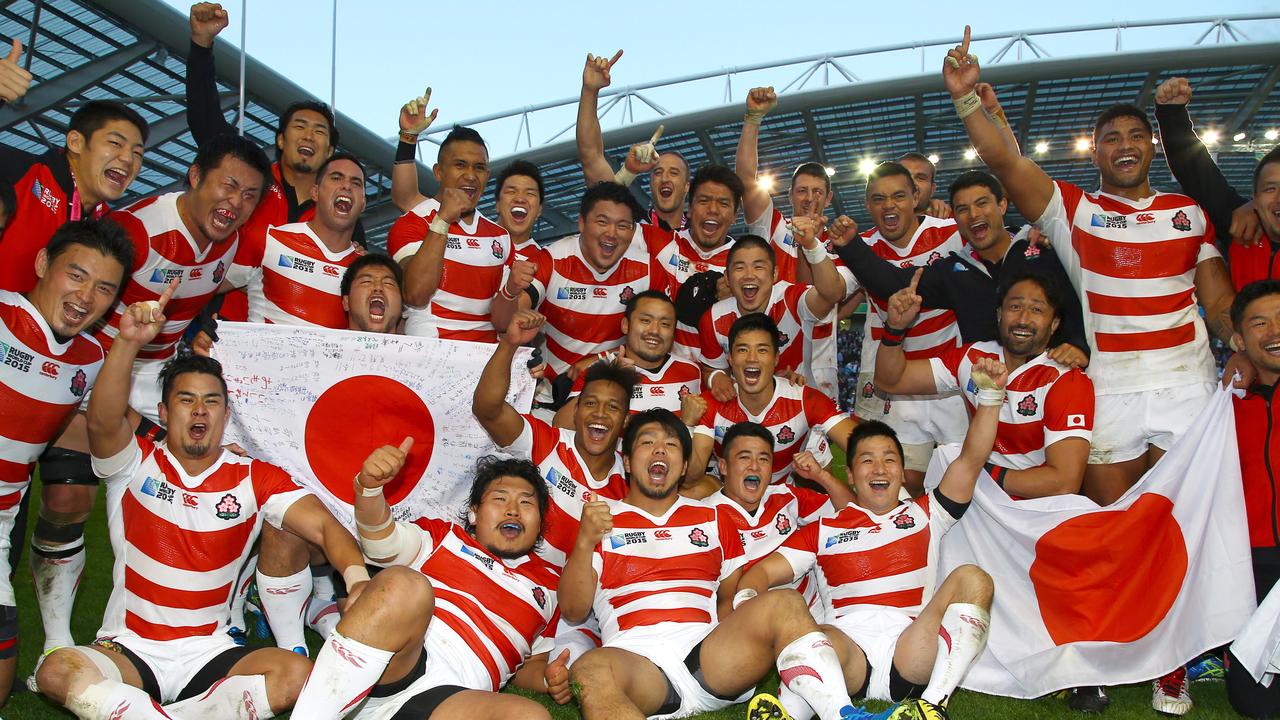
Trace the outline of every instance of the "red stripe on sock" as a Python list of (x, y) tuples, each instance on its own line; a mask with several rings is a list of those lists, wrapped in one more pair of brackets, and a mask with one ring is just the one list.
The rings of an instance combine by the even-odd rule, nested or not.
[(822, 678), (812, 666), (803, 665), (799, 665), (788, 668), (779, 670), (780, 677), (783, 684), (789, 687), (794, 680), (804, 676), (813, 676), (818, 682), (822, 682)]
[(940, 625), (939, 628), (939, 635), (945, 643), (947, 647), (947, 651), (950, 652), (952, 648), (952, 643), (951, 638), (948, 632), (944, 627)]

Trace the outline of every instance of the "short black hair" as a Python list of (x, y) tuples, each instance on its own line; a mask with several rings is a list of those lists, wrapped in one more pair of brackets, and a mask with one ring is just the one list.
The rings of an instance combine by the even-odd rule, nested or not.
[(936, 166), (927, 156), (920, 152), (914, 151), (910, 151), (905, 153), (898, 158), (898, 163), (900, 164), (905, 160), (913, 160), (927, 164), (933, 172), (934, 176), (936, 176)]
[(740, 438), (757, 438), (767, 442), (772, 453), (775, 445), (774, 435), (764, 426), (758, 423), (749, 421), (742, 421), (734, 424), (727, 429), (721, 441), (721, 458), (727, 458), (732, 444)]
[(138, 112), (120, 102), (112, 100), (93, 100), (83, 104), (70, 116), (67, 132), (76, 131), (88, 141), (93, 134), (112, 121), (122, 120), (134, 125), (138, 129), (144, 145), (149, 137), (149, 125)]
[(998, 202), (1004, 199), (1004, 190), (1001, 184), (992, 174), (979, 170), (969, 170), (960, 174), (951, 184), (949, 190), (951, 205), (955, 203), (955, 196), (960, 190), (980, 186), (987, 188), (993, 195)]
[[(292, 120), (295, 114), (302, 111), (311, 111), (321, 115), (327, 123), (329, 128), (329, 145), (332, 150), (338, 146), (340, 138), (340, 133), (336, 126), (335, 114), (328, 104), (317, 100), (302, 100), (290, 104), (280, 116), (277, 128), (277, 136), (283, 136), (288, 125)], [(277, 147), (277, 158), (283, 152)]]
[(606, 180), (598, 182), (587, 189), (582, 198), (579, 208), (579, 217), (584, 222), (597, 203), (604, 201), (612, 202), (626, 206), (631, 213), (632, 221), (638, 223), (644, 215), (644, 211), (636, 198), (628, 188), (616, 182)]
[(906, 178), (913, 193), (919, 191), (912, 175), (908, 169), (900, 163), (893, 161), (879, 163), (867, 177), (866, 188), (865, 192), (869, 192), (872, 184), (881, 179), (894, 176), (900, 176)]
[(728, 344), (731, 351), (739, 334), (749, 331), (763, 331), (769, 334), (775, 352), (780, 349), (781, 341), (780, 332), (775, 322), (767, 314), (757, 312), (744, 315), (733, 322), (728, 333)]
[(632, 452), (637, 435), (644, 426), (655, 423), (661, 424), (664, 428), (679, 440), (682, 448), (682, 454), (686, 464), (690, 458), (692, 450), (692, 440), (687, 426), (670, 410), (663, 408), (651, 408), (635, 414), (630, 417), (622, 438), (621, 445), (622, 454), (629, 457)]
[(846, 445), (847, 450), (846, 457), (846, 468), (851, 468), (856, 457), (858, 444), (864, 440), (875, 437), (889, 437), (893, 442), (901, 460), (904, 456), (903, 447), (895, 431), (886, 423), (876, 420), (865, 420), (858, 423), (851, 432)]
[(1266, 153), (1258, 162), (1255, 168), (1253, 176), (1253, 187), (1256, 194), (1262, 174), (1263, 168), (1267, 165), (1274, 163), (1280, 163), (1280, 144)]
[(45, 248), (47, 261), (50, 265), (73, 245), (80, 245), (100, 252), (102, 255), (116, 259), (123, 267), (123, 276), (119, 285), (121, 292), (125, 285), (124, 281), (132, 270), (134, 259), (134, 248), (132, 242), (122, 227), (107, 217), (99, 219), (88, 218), (64, 223), (55, 231)]
[(641, 300), (649, 299), (658, 300), (666, 303), (674, 308), (675, 304), (671, 297), (659, 290), (653, 289), (649, 289), (635, 295), (625, 304), (624, 315), (625, 319), (630, 321)]
[(815, 162), (805, 162), (798, 165), (794, 170), (792, 174), (792, 184), (794, 184), (796, 178), (801, 175), (808, 175), (813, 177), (817, 177), (824, 181), (826, 191), (830, 194), (831, 188), (831, 177), (827, 172), (825, 166)]
[(1144, 110), (1131, 103), (1116, 103), (1105, 109), (1098, 115), (1094, 123), (1092, 134), (1095, 141), (1104, 126), (1118, 118), (1127, 117), (1138, 119), (1144, 127), (1148, 134), (1154, 135), (1153, 125)]
[(263, 195), (275, 184), (271, 161), (261, 147), (249, 139), (230, 133), (220, 133), (200, 146), (191, 165), (199, 170), (202, 180), (213, 170), (219, 166), (225, 158), (229, 156), (242, 161), (263, 175)]
[(726, 269), (732, 265), (735, 255), (740, 251), (752, 248), (764, 249), (772, 266), (777, 267), (776, 252), (771, 243), (759, 235), (751, 234), (746, 234), (735, 239), (726, 257)]
[(1235, 296), (1230, 309), (1231, 322), (1237, 333), (1240, 331), (1248, 305), (1257, 299), (1275, 294), (1280, 294), (1280, 280), (1268, 279), (1251, 282), (1244, 286)]
[(487, 156), (488, 152), (487, 145), (480, 134), (472, 128), (467, 126), (455, 125), (439, 146), (438, 157), (443, 156), (447, 148), (453, 144), (459, 142), (470, 142), (478, 144), (484, 147)]
[(485, 493), (494, 482), (503, 477), (519, 477), (529, 483), (533, 490), (539, 509), (540, 525), (537, 538), (540, 544), (546, 524), (546, 517), (550, 500), (546, 482), (542, 477), (538, 467), (528, 460), (494, 455), (486, 455), (479, 458), (476, 462), (474, 478), (468, 496), (466, 508), (461, 514), (461, 523), (467, 533), (474, 536), (476, 528), (475, 523), (470, 520), (469, 511), (479, 506)]
[(349, 295), (353, 282), (360, 272), (371, 266), (380, 266), (389, 269), (395, 278), (397, 285), (403, 289), (403, 270), (399, 263), (386, 254), (377, 252), (370, 252), (359, 257), (346, 269), (340, 282), (340, 295), (344, 297)]
[(497, 177), (495, 185), (495, 191), (500, 194), (504, 184), (508, 179), (514, 176), (523, 176), (531, 178), (536, 183), (540, 202), (545, 201), (545, 187), (543, 178), (537, 165), (526, 160), (515, 160), (503, 168)]
[(1015, 285), (1024, 282), (1031, 282), (1039, 287), (1046, 297), (1047, 302), (1052, 307), (1055, 318), (1062, 319), (1067, 302), (1064, 290), (1059, 282), (1052, 275), (1036, 270), (1027, 270), (1003, 281), (998, 288), (997, 307), (1002, 307), (1007, 295)]
[(161, 386), (161, 400), (167, 405), (174, 383), (181, 375), (194, 373), (211, 375), (218, 379), (225, 399), (228, 393), (222, 366), (219, 361), (210, 357), (198, 355), (188, 352), (181, 352), (163, 364), (159, 377), (159, 382)]
[(616, 385), (623, 391), (624, 407), (629, 410), (632, 395), (638, 380), (637, 372), (632, 368), (624, 366), (615, 362), (596, 362), (583, 373), (583, 392), (594, 382), (607, 382)]
[(711, 182), (723, 185), (729, 189), (733, 197), (735, 210), (741, 206), (742, 198), (745, 192), (745, 187), (742, 181), (733, 170), (724, 165), (716, 164), (711, 164), (700, 167), (691, 180), (688, 196), (691, 204), (701, 185)]
[(323, 176), (329, 165), (335, 162), (345, 160), (354, 163), (359, 169), (367, 181), (367, 172), (365, 167), (358, 157), (351, 153), (347, 152), (335, 152), (318, 167), (316, 177), (318, 182)]

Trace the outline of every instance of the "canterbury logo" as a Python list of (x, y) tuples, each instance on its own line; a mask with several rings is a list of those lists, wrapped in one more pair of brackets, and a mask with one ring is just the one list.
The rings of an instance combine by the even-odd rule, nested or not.
[(266, 588), (266, 593), (273, 595), (288, 595), (297, 592), (301, 589), (301, 585), (296, 585), (280, 588)]
[(363, 668), (365, 664), (365, 660), (355, 655), (349, 650), (331, 639), (329, 644), (337, 654), (345, 661), (357, 668)]
[(129, 701), (124, 701), (113, 710), (110, 715), (107, 716), (106, 720), (120, 720), (124, 717), (124, 713), (128, 711), (131, 707)]

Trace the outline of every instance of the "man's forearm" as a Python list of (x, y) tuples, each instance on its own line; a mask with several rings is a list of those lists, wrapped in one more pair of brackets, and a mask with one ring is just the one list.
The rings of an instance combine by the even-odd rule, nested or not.
[(1070, 494), (1078, 492), (1082, 484), (1082, 474), (1078, 472), (1074, 473), (1062, 468), (1046, 464), (1023, 470), (1005, 469), (1001, 475), (1001, 484), (1009, 494), (1025, 498), (1034, 498)]
[(473, 414), (482, 422), (495, 419), (500, 416), (503, 407), (506, 403), (506, 396), (509, 389), (511, 368), (517, 348), (505, 341), (498, 341), (493, 354), (483, 370), (473, 395)]
[(409, 212), (426, 198), (420, 193), (416, 161), (410, 162), (397, 162), (393, 164), (391, 193), (393, 204), (402, 212)]
[(86, 414), (89, 436), (113, 432), (125, 420), (128, 412), (134, 362), (140, 349), (140, 345), (117, 338), (113, 344), (98, 375)]
[(202, 46), (193, 40), (190, 44), (186, 65), (187, 123), (197, 146), (201, 146), (217, 135), (232, 132), (233, 128), (224, 118), (217, 89), (214, 58), (212, 47)]
[(1156, 116), (1167, 165), (1183, 191), (1205, 210), (1220, 238), (1230, 237), (1231, 213), (1246, 202), (1228, 182), (1206, 147), (1195, 133), (1187, 106), (1174, 104), (1156, 104)]
[(426, 306), (439, 288), (447, 239), (445, 235), (429, 230), (417, 252), (411, 257), (404, 270), (404, 299), (406, 304), (416, 307)]
[(557, 597), (562, 616), (571, 623), (579, 623), (586, 619), (592, 608), (597, 581), (592, 564), (594, 548), (588, 549), (576, 546), (568, 557), (559, 581)]
[(876, 352), (873, 380), (876, 387), (888, 392), (907, 392), (900, 390), (897, 386), (901, 381), (906, 371), (908, 361), (901, 344), (893, 345), (887, 345), (882, 342)]
[(821, 262), (809, 265), (812, 276), (812, 284), (821, 296), (833, 307), (839, 303), (844, 298), (845, 284), (834, 263), (828, 258), (824, 258)]
[(598, 91), (584, 87), (581, 92), (575, 129), (575, 136), (580, 162), (583, 168), (585, 180), (589, 186), (602, 181), (610, 181), (614, 179), (614, 173), (605, 157), (602, 133), (597, 113)]

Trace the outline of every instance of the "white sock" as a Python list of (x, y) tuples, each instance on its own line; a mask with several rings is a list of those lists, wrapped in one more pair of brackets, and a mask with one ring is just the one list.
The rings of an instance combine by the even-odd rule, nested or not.
[(322, 637), (327, 637), (335, 628), (341, 618), (336, 601), (331, 598), (320, 599), (314, 592), (307, 602), (306, 615), (306, 625)]
[(235, 628), (244, 633), (246, 629), (245, 614), (245, 608), (250, 584), (254, 578), (256, 571), (258, 557), (256, 553), (249, 557), (239, 574), (231, 605), (231, 611), (230, 628)]
[(79, 695), (67, 698), (67, 708), (81, 720), (115, 720), (119, 719), (140, 720), (171, 720), (172, 716), (167, 714), (142, 690), (116, 680), (104, 679), (80, 691)]
[(970, 666), (985, 646), (990, 620), (989, 612), (977, 605), (966, 603), (953, 603), (946, 608), (939, 628), (938, 651), (928, 685), (922, 693), (921, 698), (936, 705), (941, 705), (957, 687)]
[(316, 657), (312, 670), (290, 716), (310, 720), (337, 720), (355, 708), (369, 693), (394, 655), (393, 651), (372, 647), (346, 637), (335, 630), (328, 638)]
[(789, 688), (785, 684), (780, 686), (778, 695), (778, 699), (784, 709), (792, 720), (811, 720), (814, 715), (814, 711), (805, 700)]
[(270, 718), (274, 716), (269, 703), (264, 675), (227, 676), (214, 683), (206, 692), (191, 698), (164, 706), (164, 710), (173, 717), (183, 720), (225, 720), (231, 718)]
[(336, 588), (333, 581), (333, 574), (334, 570), (332, 566), (327, 563), (323, 565), (314, 565), (310, 567), (313, 582), (312, 593), (312, 597), (324, 600), (333, 600), (336, 596)]
[(47, 651), (59, 647), (75, 646), (71, 631), (71, 615), (76, 593), (86, 562), (86, 553), (82, 537), (68, 546), (50, 545), (34, 540), (30, 564), (45, 637), (43, 649)]
[(286, 577), (267, 576), (259, 569), (256, 574), (261, 608), (270, 626), (277, 647), (291, 651), (299, 647), (306, 649), (303, 615), (307, 601), (311, 593), (311, 575), (309, 567)]
[(851, 705), (841, 664), (837, 655), (826, 636), (821, 632), (816, 631), (801, 636), (783, 648), (777, 659), (777, 667), (784, 686), (802, 698), (822, 720), (839, 720), (842, 709)]

